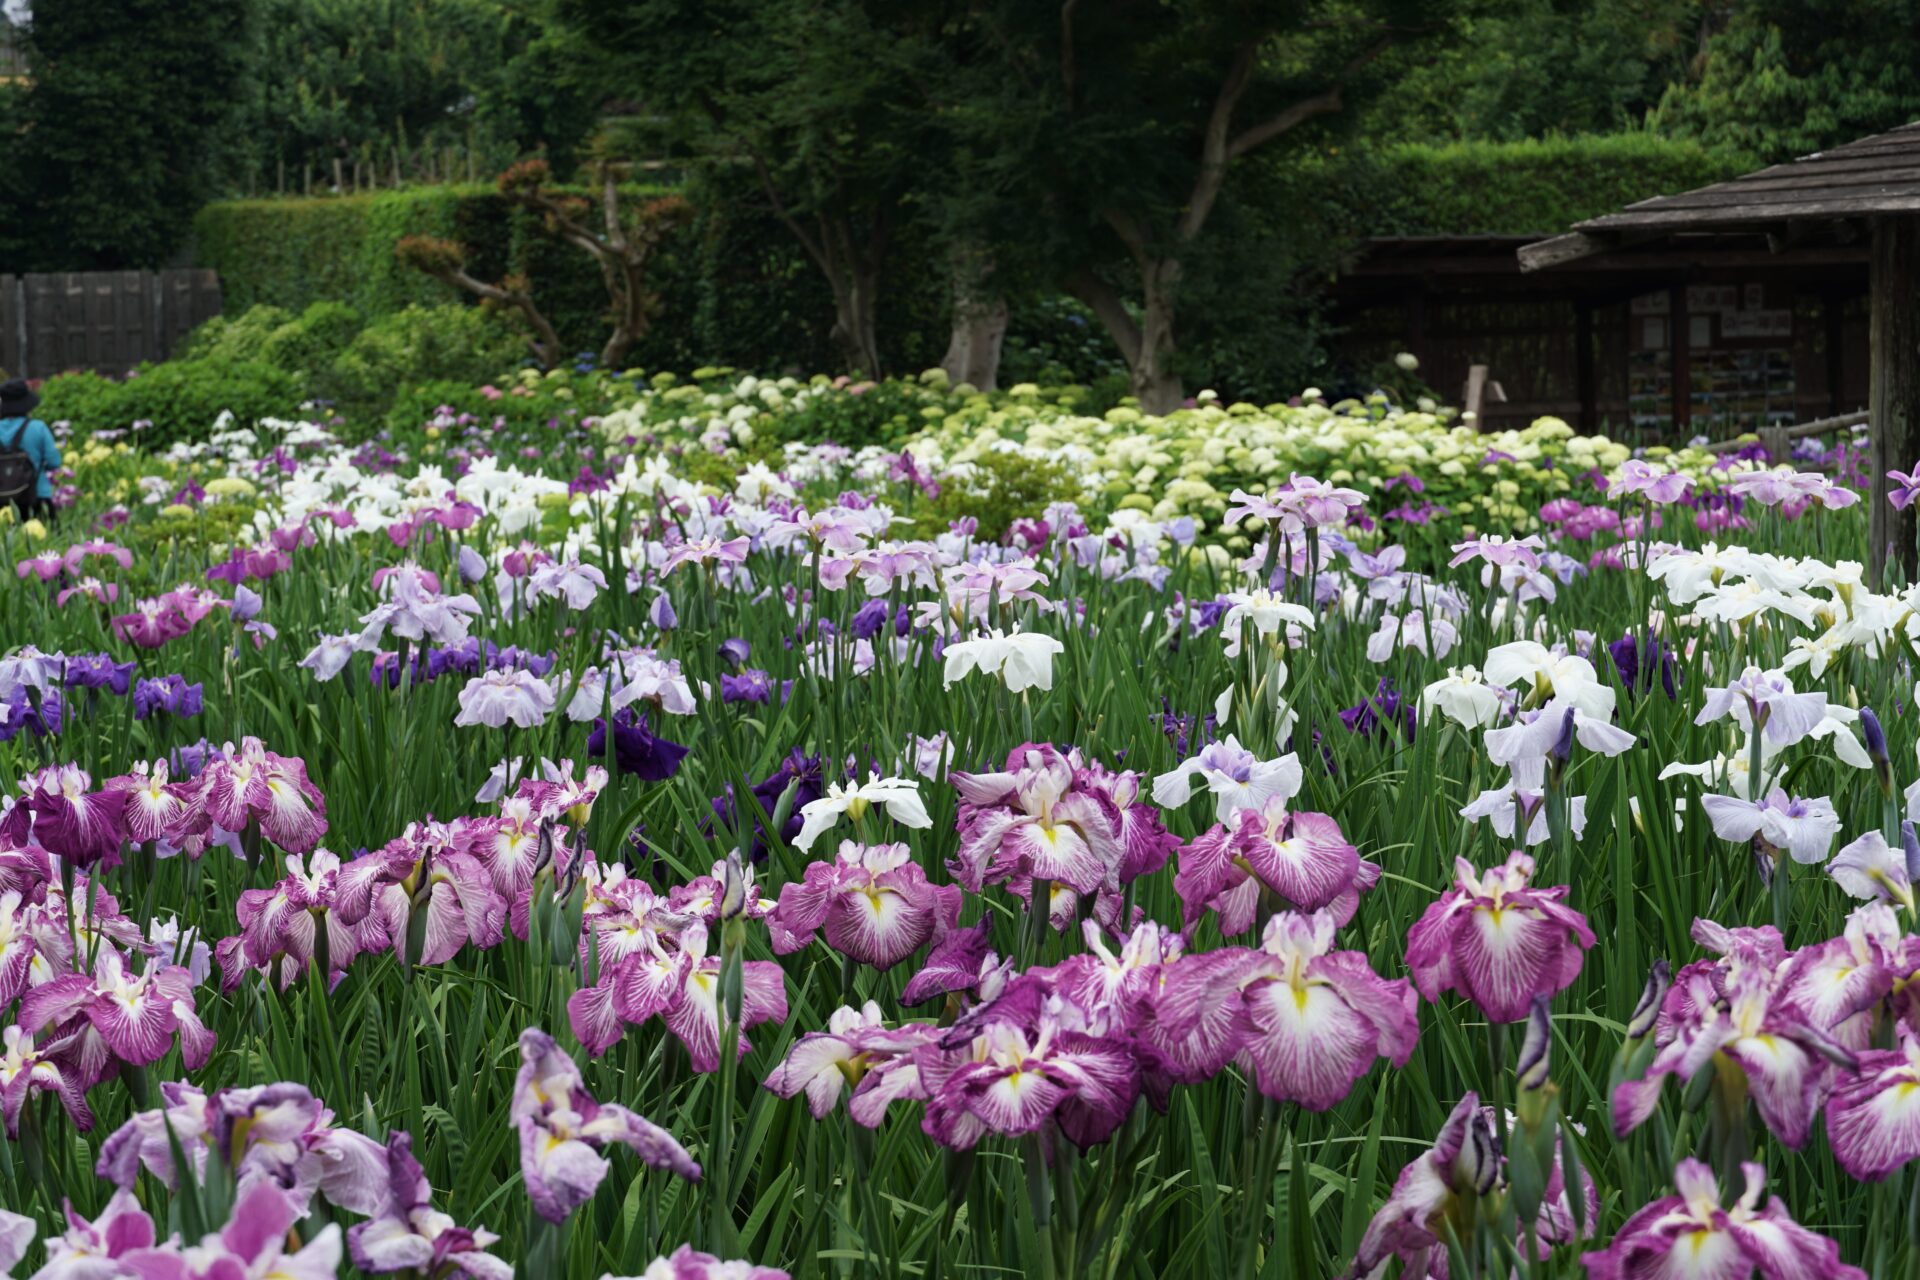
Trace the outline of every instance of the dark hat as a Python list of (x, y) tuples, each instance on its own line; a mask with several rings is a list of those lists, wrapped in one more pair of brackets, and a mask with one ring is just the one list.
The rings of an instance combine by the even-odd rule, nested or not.
[(0, 385), (0, 418), (20, 417), (29, 414), (40, 402), (40, 398), (24, 379), (13, 379)]

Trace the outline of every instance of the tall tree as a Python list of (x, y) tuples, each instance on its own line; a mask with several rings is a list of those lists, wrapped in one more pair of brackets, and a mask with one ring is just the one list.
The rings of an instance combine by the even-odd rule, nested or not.
[(1684, 78), (1702, 46), (1703, 35), (1722, 26), (1730, 0), (1513, 0), (1498, 11), (1463, 21), (1459, 40), (1410, 66), (1392, 89), (1365, 110), (1362, 131), (1367, 138), (1397, 141), (1440, 142), (1467, 139), (1510, 141), (1549, 136), (1607, 133), (1640, 128), (1670, 82)]
[(1698, 49), (1685, 74), (1668, 85), (1648, 123), (1657, 130), (1748, 153), (1761, 160), (1779, 161), (1905, 124), (1920, 115), (1920, 0), (1738, 0), (1724, 0), (1701, 15)]
[(1344, 114), (1380, 90), (1406, 62), (1406, 49), (1449, 33), (1469, 6), (1452, 0), (1113, 0), (1090, 6), (1071, 0), (1050, 7), (1023, 0), (1001, 0), (976, 9), (971, 34), (999, 51), (1005, 71), (998, 109), (974, 117), (992, 135), (979, 143), (995, 164), (1021, 173), (1036, 219), (1049, 222), (1060, 244), (1060, 282), (1092, 310), (1130, 365), (1133, 391), (1148, 408), (1165, 411), (1183, 399), (1175, 326), (1187, 268), (1236, 169), (1251, 155), (1296, 141)]
[(363, 160), (381, 181), (485, 177), (533, 150), (545, 149), (563, 175), (570, 174), (573, 150), (594, 122), (590, 105), (564, 74), (564, 33), (543, 22), (533, 0), (253, 0), (261, 9), (238, 126), (229, 139), (228, 183), (240, 189), (330, 183), (335, 160), (347, 171)]
[(250, 0), (60, 0), (35, 5), (27, 39), (32, 80), (21, 107), (25, 125), (14, 146), (14, 172), (0, 190), (24, 260), (42, 269), (103, 269), (158, 266), (178, 250), (210, 186), (213, 140), (232, 112), (236, 88), (245, 67)]
[(683, 139), (706, 165), (745, 176), (828, 282), (834, 303), (833, 338), (849, 367), (869, 375), (881, 372), (878, 307), (881, 280), (923, 161), (907, 144), (921, 100), (897, 70), (896, 33), (876, 24), (857, 0), (555, 0), (555, 15), (603, 53), (609, 89), (622, 81), (649, 105), (676, 112)]

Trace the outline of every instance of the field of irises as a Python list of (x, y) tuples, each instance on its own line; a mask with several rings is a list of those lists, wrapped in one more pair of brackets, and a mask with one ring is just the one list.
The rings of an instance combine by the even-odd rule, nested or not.
[[(926, 513), (980, 478), (955, 420), (924, 450), (787, 442), (772, 465), (741, 451), (743, 414), (693, 409), (687, 423), (556, 421), (527, 440), (450, 413), (405, 440), (348, 440), (322, 417), (222, 430), (160, 458), (75, 426), (58, 520), (4, 525), (6, 656), (0, 660), (0, 1206), (0, 1263), (43, 1277), (995, 1277), (1887, 1277), (1920, 1273), (1920, 944), (1915, 915), (1920, 588), (1863, 582), (1867, 519), (1852, 471), (1773, 469), (1753, 450), (1684, 464), (1542, 428), (1531, 456), (1455, 442), (1444, 474), (1353, 453), (1356, 425), (1324, 471), (1284, 470), (1209, 507), (1057, 500), (994, 529)], [(1508, 525), (1412, 509), (1479, 468), (1539, 500)], [(1042, 431), (1074, 463), (1069, 429)]]

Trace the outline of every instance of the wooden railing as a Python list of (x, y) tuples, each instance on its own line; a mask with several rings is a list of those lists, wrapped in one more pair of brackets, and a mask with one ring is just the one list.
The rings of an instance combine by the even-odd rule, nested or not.
[[(1833, 431), (1849, 430), (1868, 423), (1869, 415), (1865, 410), (1785, 427), (1767, 427), (1753, 433), (1767, 450), (1770, 457), (1776, 463), (1790, 459), (1792, 441)], [(1743, 437), (1711, 443), (1707, 447), (1711, 452), (1722, 453), (1736, 450), (1751, 442)]]

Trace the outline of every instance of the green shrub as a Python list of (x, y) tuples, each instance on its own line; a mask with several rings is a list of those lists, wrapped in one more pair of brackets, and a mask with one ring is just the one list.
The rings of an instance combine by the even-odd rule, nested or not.
[(976, 536), (980, 542), (999, 542), (1013, 521), (1044, 510), (1049, 504), (1082, 498), (1081, 487), (1067, 469), (1058, 463), (1013, 455), (988, 454), (975, 461), (970, 479), (946, 484), (936, 498), (912, 511), (916, 535), (931, 538), (945, 531), (951, 522), (969, 516), (979, 521)]
[(80, 430), (125, 429), (140, 421), (151, 424), (138, 430), (139, 441), (149, 447), (161, 447), (181, 439), (205, 439), (222, 413), (230, 410), (239, 423), (249, 425), (264, 417), (285, 417), (295, 414), (303, 397), (299, 381), (289, 373), (257, 361), (202, 359), (144, 365), (122, 383), (88, 373), (62, 375), (46, 382), (40, 414), (50, 421), (67, 420)]
[(890, 379), (877, 383), (856, 383), (850, 393), (810, 397), (791, 412), (764, 415), (755, 421), (757, 429), (763, 425), (778, 439), (815, 443), (827, 441), (856, 449), (872, 444), (895, 444), (925, 428), (929, 392), (921, 384), (911, 379)]
[(526, 349), (523, 339), (502, 317), (481, 308), (453, 305), (415, 306), (378, 318), (361, 330), (315, 382), (315, 392), (351, 414), (369, 418), (384, 416), (395, 395), (405, 386), (442, 380), (478, 385), (525, 361)]
[(256, 305), (240, 311), (212, 318), (194, 330), (188, 337), (182, 349), (174, 353), (174, 359), (210, 359), (232, 361), (248, 361), (259, 359), (268, 340), (278, 329), (295, 320), (295, 314), (283, 307), (272, 305)]
[(261, 346), (259, 358), (306, 381), (328, 368), (362, 331), (364, 318), (352, 306), (340, 302), (320, 301), (312, 304), (297, 318), (276, 328)]

